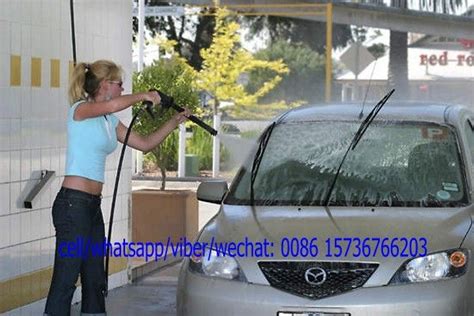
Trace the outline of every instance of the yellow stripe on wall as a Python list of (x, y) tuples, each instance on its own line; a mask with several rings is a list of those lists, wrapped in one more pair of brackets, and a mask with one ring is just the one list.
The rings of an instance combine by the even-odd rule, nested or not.
[[(3, 281), (0, 281), (0, 313), (3, 313), (37, 301), (46, 297), (48, 293), (53, 271), (53, 267), (50, 267), (21, 275), (11, 279)], [(111, 257), (109, 275), (111, 275), (126, 270), (128, 265), (127, 258), (119, 257)], [(76, 285), (76, 286), (80, 286), (80, 277)]]
[(10, 85), (13, 86), (20, 86), (21, 84), (21, 56), (15, 55), (11, 55), (10, 60)]
[(29, 273), (28, 273), (6, 281), (0, 282), (0, 291), (2, 294), (2, 298), (0, 301), (0, 313), (3, 313), (41, 299), (47, 296), (52, 275), (52, 267)]
[(51, 59), (50, 64), (50, 86), (53, 88), (59, 88), (60, 86), (60, 60), (56, 59)]
[(40, 87), (41, 85), (41, 58), (33, 57), (31, 59), (31, 86), (34, 87)]

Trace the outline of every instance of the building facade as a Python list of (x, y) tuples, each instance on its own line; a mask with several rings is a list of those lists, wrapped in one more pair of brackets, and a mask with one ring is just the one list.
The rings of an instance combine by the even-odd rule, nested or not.
[[(436, 37), (429, 37), (433, 40), (429, 41), (425, 37), (408, 48), (408, 67), (409, 91), (395, 91), (399, 98), (415, 100), (456, 103), (474, 106), (474, 48), (473, 41), (465, 39), (455, 40)], [(358, 75), (357, 80), (354, 74), (349, 72), (337, 77), (337, 81), (342, 87), (342, 93), (341, 97), (343, 101), (361, 101), (367, 96), (367, 100), (379, 99), (388, 92), (387, 82), (389, 58), (388, 54), (371, 63)]]
[[(51, 278), (54, 255), (55, 232), (52, 224), (51, 207), (64, 176), (66, 143), (66, 114), (69, 106), (67, 94), (69, 78), (72, 68), (71, 23), (69, 1), (59, 0), (2, 0), (0, 7), (0, 313), (33, 315), (42, 314)], [(132, 1), (125, 0), (94, 1), (90, 0), (74, 0), (77, 55), (78, 61), (92, 61), (98, 59), (109, 59), (121, 64), (125, 72), (125, 91), (131, 91), (132, 63), (131, 59), (132, 17)], [(131, 156), (128, 150), (124, 164), (114, 219), (113, 241), (129, 237), (129, 204), (131, 185)], [(108, 223), (115, 176), (120, 150), (108, 158), (102, 206), (104, 214), (104, 220)], [(54, 179), (40, 192), (40, 196), (31, 209), (23, 207), (25, 198), (40, 178), (42, 169), (55, 171)], [(110, 288), (122, 285), (128, 281), (126, 260), (111, 258)], [(130, 121), (130, 110), (117, 114), (126, 125)], [(75, 292), (74, 301), (81, 300), (81, 292), (79, 287)]]

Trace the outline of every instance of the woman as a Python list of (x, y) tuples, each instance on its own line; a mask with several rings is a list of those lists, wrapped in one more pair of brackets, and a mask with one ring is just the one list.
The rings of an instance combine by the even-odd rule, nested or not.
[[(103, 217), (100, 206), (106, 156), (114, 151), (117, 146), (117, 141), (124, 142), (127, 129), (113, 113), (121, 111), (138, 102), (151, 101), (155, 105), (160, 104), (160, 96), (156, 91), (122, 95), (122, 69), (111, 61), (99, 60), (91, 64), (80, 63), (75, 67), (69, 91), (69, 96), (72, 103), (67, 119), (68, 141), (65, 176), (60, 190), (55, 199), (52, 210), (53, 222), (56, 232), (56, 248), (53, 275), (45, 309), (46, 315), (69, 315), (75, 285), (80, 273), (82, 288), (82, 304), (81, 313), (86, 314), (105, 314), (105, 304), (104, 295), (106, 278), (103, 257), (87, 253), (87, 243), (103, 244), (105, 238)], [(127, 142), (130, 147), (146, 152), (160, 144), (178, 125), (186, 120), (191, 113), (187, 110), (177, 114), (164, 124), (160, 129), (145, 138), (132, 131)], [(83, 249), (66, 248), (67, 243), (79, 245), (76, 240), (83, 240)]]

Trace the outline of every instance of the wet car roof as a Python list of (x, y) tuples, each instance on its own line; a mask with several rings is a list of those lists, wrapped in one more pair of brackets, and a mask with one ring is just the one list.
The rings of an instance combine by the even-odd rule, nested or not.
[[(453, 124), (462, 111), (468, 111), (468, 108), (458, 105), (438, 104), (417, 102), (393, 101), (389, 100), (380, 111), (375, 120), (420, 121), (438, 123), (448, 123)], [(281, 116), (281, 122), (294, 122), (307, 121), (328, 120), (354, 120), (358, 121), (362, 106), (361, 103), (334, 103), (336, 104), (313, 105), (308, 105), (293, 109), (287, 112)], [(375, 106), (376, 102), (366, 102), (364, 109), (364, 119)]]

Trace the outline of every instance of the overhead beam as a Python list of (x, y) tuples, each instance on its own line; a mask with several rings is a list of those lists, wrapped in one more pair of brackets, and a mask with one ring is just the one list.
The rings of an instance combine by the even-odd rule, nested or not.
[(474, 17), (457, 16), (442, 14), (429, 13), (411, 10), (405, 10), (397, 8), (387, 7), (382, 7), (349, 3), (340, 3), (334, 6), (334, 23), (359, 25), (405, 32), (421, 33), (421, 34), (442, 36), (471, 39), (474, 38)]
[[(398, 31), (459, 38), (474, 39), (474, 18), (465, 16), (457, 16), (401, 9), (376, 5), (349, 3), (336, 3), (333, 3), (333, 23), (364, 26)], [(326, 15), (318, 13), (317, 5), (322, 4), (319, 2), (303, 2), (293, 3), (289, 0), (220, 0), (221, 6), (226, 6), (232, 10), (237, 10), (243, 14), (250, 13), (254, 14), (259, 13), (263, 15), (270, 13), (277, 15), (317, 21), (326, 21)], [(212, 1), (186, 0), (176, 0), (172, 3), (194, 5), (204, 5), (213, 6)], [(287, 7), (282, 7), (283, 4), (287, 4)], [(243, 7), (249, 4), (248, 8)], [(306, 8), (300, 5), (307, 5)], [(311, 12), (315, 12), (314, 16)]]

